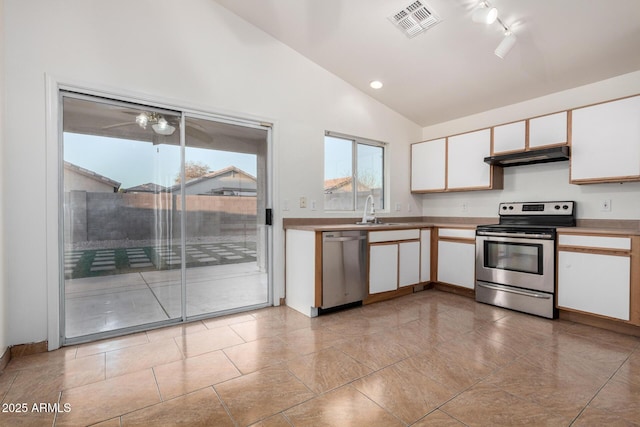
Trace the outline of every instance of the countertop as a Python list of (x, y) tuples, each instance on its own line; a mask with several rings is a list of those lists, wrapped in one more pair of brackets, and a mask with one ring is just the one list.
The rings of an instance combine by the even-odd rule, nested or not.
[(390, 230), (425, 228), (433, 227), (448, 228), (456, 228), (475, 229), (477, 224), (449, 223), (411, 222), (404, 222), (398, 223), (390, 222), (386, 223), (371, 225), (359, 225), (354, 223), (350, 224), (329, 224), (325, 225), (321, 224), (299, 225), (294, 225), (286, 226), (285, 229), (291, 229), (307, 231), (314, 231), (318, 232), (327, 231), (367, 230), (367, 231)]
[(634, 228), (618, 228), (596, 227), (579, 226), (575, 227), (569, 227), (557, 228), (557, 232), (565, 234), (597, 234), (610, 235), (631, 236), (635, 236), (640, 235), (640, 229)]
[[(288, 230), (290, 229), (319, 232), (328, 231), (365, 230), (369, 231), (384, 230), (392, 230), (435, 227), (440, 228), (450, 228), (475, 229), (478, 224), (486, 224), (497, 223), (497, 221), (489, 219), (485, 221), (475, 219), (471, 222), (464, 222), (465, 218), (457, 218), (461, 222), (442, 222), (439, 217), (437, 221), (410, 221), (406, 222), (402, 221), (395, 222), (390, 218), (381, 224), (371, 225), (358, 225), (354, 222), (348, 223), (322, 223), (322, 219), (310, 219), (310, 223), (306, 224), (302, 223), (285, 224), (284, 228)], [(630, 220), (578, 220), (578, 226), (574, 227), (563, 227), (557, 228), (558, 233), (571, 234), (595, 234), (629, 236), (636, 236), (640, 235), (640, 221)]]

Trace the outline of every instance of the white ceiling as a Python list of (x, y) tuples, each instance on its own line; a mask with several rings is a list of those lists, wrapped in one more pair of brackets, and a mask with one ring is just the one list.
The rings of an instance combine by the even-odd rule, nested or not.
[[(433, 9), (443, 20), (436, 26), (410, 40), (386, 19), (410, 4), (414, 0), (215, 0), (225, 7), (313, 61), (421, 126), (426, 126), (515, 103), (634, 71), (640, 70), (640, 0), (489, 0), (499, 11), (499, 18), (517, 34), (518, 42), (503, 60), (493, 54), (504, 32), (497, 22), (489, 26), (472, 22), (471, 15), (479, 0), (421, 0), (429, 9)], [(367, 83), (375, 79), (383, 81), (385, 86), (376, 92)]]

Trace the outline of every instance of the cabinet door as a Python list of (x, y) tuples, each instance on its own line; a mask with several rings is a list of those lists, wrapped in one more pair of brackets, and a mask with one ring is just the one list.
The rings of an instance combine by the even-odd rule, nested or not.
[(571, 169), (571, 182), (585, 180), (594, 182), (636, 180), (640, 179), (640, 96), (628, 98), (573, 110), (572, 115)]
[(482, 130), (455, 136), (448, 138), (448, 174), (447, 189), (453, 189), (476, 188), (489, 188), (491, 183), (490, 178), (490, 166), (484, 162), (484, 158), (490, 156), (490, 129)]
[(550, 145), (567, 144), (567, 112), (562, 112), (529, 119), (529, 146), (531, 149), (540, 148)]
[(389, 291), (396, 290), (398, 283), (398, 244), (383, 244), (381, 245), (370, 245), (369, 264), (369, 293), (372, 294)]
[(420, 281), (420, 242), (416, 241), (406, 242), (399, 243), (399, 261), (398, 284), (399, 287), (418, 284)]
[(471, 244), (446, 241), (438, 241), (438, 281), (467, 288), (474, 289), (475, 273), (475, 245)]
[(630, 257), (562, 251), (558, 253), (558, 306), (629, 321), (630, 299)]
[(411, 191), (443, 191), (445, 187), (446, 140), (445, 138), (414, 144), (411, 147)]
[(499, 153), (525, 150), (526, 130), (526, 122), (522, 121), (516, 122), (494, 127), (493, 153), (495, 154)]
[(420, 282), (428, 282), (432, 279), (430, 278), (431, 272), (431, 250), (431, 229), (422, 229), (420, 235), (421, 244), (420, 263)]

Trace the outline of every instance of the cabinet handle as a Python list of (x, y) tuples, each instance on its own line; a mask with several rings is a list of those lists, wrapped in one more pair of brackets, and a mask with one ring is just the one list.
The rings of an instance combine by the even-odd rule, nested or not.
[(548, 294), (543, 294), (518, 290), (498, 285), (493, 285), (487, 284), (477, 283), (477, 286), (493, 290), (502, 291), (515, 294), (536, 298), (543, 299), (548, 299), (552, 296)]

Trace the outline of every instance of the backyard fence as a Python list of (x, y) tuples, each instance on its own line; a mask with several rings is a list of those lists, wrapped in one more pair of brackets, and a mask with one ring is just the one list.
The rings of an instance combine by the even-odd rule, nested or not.
[(185, 199), (185, 209), (183, 213), (181, 196), (170, 193), (112, 193), (77, 191), (65, 192), (65, 232), (68, 243), (114, 240), (155, 240), (164, 238), (179, 237), (181, 216), (186, 214), (186, 238), (225, 236), (255, 236), (257, 231), (257, 197), (188, 195)]

